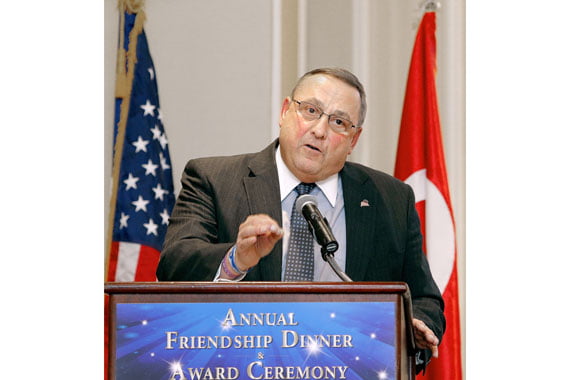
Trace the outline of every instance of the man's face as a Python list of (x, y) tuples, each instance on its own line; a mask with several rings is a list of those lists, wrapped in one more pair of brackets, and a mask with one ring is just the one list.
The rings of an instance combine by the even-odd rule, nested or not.
[[(328, 124), (328, 116), (324, 114), (319, 119), (312, 121), (306, 121), (297, 111), (297, 104), (290, 98), (286, 98), (283, 103), (280, 118), (280, 134), (279, 139), (281, 154), (285, 163), (294, 175), (303, 182), (311, 183), (325, 179), (341, 170), (348, 156), (355, 146), (362, 130), (361, 128), (353, 128), (346, 134), (334, 132)], [(360, 105), (360, 97), (357, 89), (333, 77), (320, 74), (308, 78), (299, 86), (295, 94), (295, 100), (307, 102), (319, 107), (325, 113), (343, 117), (352, 121), (355, 125), (359, 122), (358, 118)]]

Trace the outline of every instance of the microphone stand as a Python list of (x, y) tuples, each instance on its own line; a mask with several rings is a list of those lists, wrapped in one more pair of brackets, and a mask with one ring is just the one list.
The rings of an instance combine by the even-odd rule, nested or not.
[(345, 282), (353, 282), (353, 280), (343, 272), (334, 258), (334, 252), (328, 252), (324, 246), (321, 246), (321, 251), (322, 257), (331, 267), (336, 274)]
[[(331, 234), (332, 241), (327, 244), (319, 241), (311, 224), (308, 222), (309, 229), (314, 237), (316, 242), (321, 246), (321, 253), (323, 260), (329, 264), (329, 265), (342, 281), (347, 282), (354, 282), (345, 272), (343, 272), (334, 258), (334, 254), (338, 249), (338, 243), (334, 239)], [(328, 225), (328, 221), (324, 217), (324, 222)]]

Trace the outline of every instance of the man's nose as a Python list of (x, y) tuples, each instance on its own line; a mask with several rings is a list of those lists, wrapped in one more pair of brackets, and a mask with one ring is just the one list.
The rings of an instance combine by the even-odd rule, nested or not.
[(325, 138), (327, 135), (329, 131), (328, 119), (329, 117), (325, 114), (323, 113), (320, 118), (315, 121), (314, 124), (311, 129), (311, 133), (312, 133), (318, 138)]

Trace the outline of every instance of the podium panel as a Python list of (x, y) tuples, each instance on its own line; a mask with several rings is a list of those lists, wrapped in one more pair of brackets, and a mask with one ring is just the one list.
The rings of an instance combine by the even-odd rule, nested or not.
[(109, 295), (108, 332), (108, 378), (120, 380), (161, 379), (167, 380), (262, 379), (412, 379), (414, 374), (410, 322), (409, 294), (405, 283), (242, 283), (233, 284), (199, 282), (177, 283), (107, 283), (104, 291)]

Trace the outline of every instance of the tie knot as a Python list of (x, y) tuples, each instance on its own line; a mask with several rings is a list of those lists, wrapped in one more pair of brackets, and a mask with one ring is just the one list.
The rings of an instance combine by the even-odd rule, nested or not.
[(314, 183), (300, 183), (295, 189), (299, 195), (302, 195), (310, 193), (310, 191), (317, 185)]

